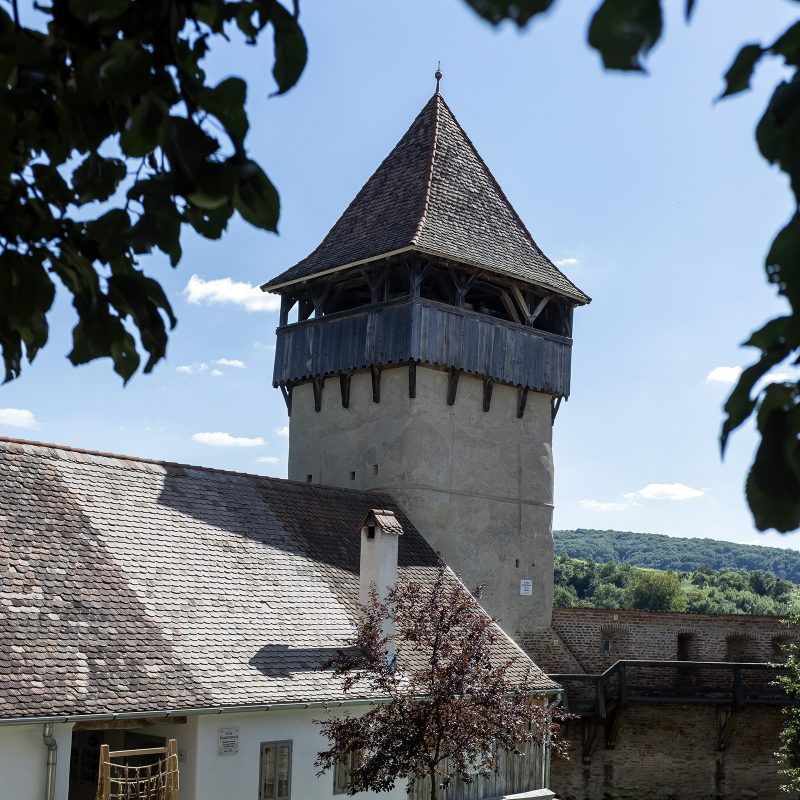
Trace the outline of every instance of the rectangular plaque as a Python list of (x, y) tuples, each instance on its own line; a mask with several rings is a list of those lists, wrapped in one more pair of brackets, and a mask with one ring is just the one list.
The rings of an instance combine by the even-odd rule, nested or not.
[(520, 596), (532, 596), (533, 592), (533, 581), (529, 579), (520, 579)]
[(218, 739), (218, 756), (232, 755), (238, 753), (239, 743), (239, 732), (238, 728), (220, 728)]

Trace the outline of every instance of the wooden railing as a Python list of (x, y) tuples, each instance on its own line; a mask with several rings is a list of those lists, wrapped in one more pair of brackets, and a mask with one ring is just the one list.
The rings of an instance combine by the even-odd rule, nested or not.
[(287, 386), (298, 382), (374, 367), (383, 367), (414, 362), (458, 370), (498, 382), (565, 397), (569, 397), (572, 339), (422, 298), (407, 299), (377, 304), (278, 327), (273, 382), (274, 386)]
[(605, 720), (612, 709), (624, 707), (633, 703), (675, 703), (725, 705), (737, 710), (747, 705), (786, 705), (791, 702), (780, 688), (774, 685), (774, 679), (786, 667), (767, 663), (635, 660), (620, 660), (601, 674), (570, 673), (552, 674), (548, 676), (564, 687), (563, 706), (568, 713)]

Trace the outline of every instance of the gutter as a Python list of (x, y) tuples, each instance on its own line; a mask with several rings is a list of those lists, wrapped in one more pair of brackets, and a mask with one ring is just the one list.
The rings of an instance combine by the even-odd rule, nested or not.
[(57, 742), (53, 735), (53, 723), (45, 723), (43, 726), (43, 743), (47, 750), (44, 800), (54, 800), (55, 794), (56, 769), (57, 761), (57, 751), (58, 747)]
[[(300, 710), (358, 705), (376, 705), (389, 702), (389, 698), (347, 700), (254, 704), (235, 706), (217, 706), (152, 710), (129, 712), (49, 715), (22, 717), (0, 717), (0, 725), (44, 724), (45, 725), (73, 723), (90, 721), (99, 722), (107, 722), (119, 720), (130, 720), (146, 718), (167, 719), (177, 717), (232, 714), (273, 711)], [(560, 693), (560, 688), (529, 691), (532, 696), (547, 696)]]

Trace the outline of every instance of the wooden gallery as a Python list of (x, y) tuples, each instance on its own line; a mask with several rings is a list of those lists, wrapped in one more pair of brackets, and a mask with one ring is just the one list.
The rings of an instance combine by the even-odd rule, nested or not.
[[(320, 664), (349, 640), (359, 616), (359, 593), (375, 576), (361, 566), (364, 520), (371, 519), (396, 575), (430, 581), (439, 556), (469, 585), (487, 584), (482, 604), (508, 634), (502, 647), (532, 667), (531, 691), (575, 714), (563, 729), (571, 748), (570, 760), (552, 760), (546, 749), (531, 748), (516, 764), (503, 763), (493, 779), (450, 787), (441, 800), (560, 797), (564, 800), (730, 800), (779, 797), (775, 751), (781, 716), (772, 663), (787, 635), (776, 619), (553, 608), (553, 425), (570, 389), (573, 312), (590, 301), (539, 249), (438, 91), (312, 254), (261, 287), (282, 298), (273, 379), (291, 416), (288, 481), (8, 439), (0, 442), (0, 797), (16, 800), (177, 800), (325, 800), (348, 793), (348, 768), (317, 778), (313, 760), (324, 745), (313, 719), (375, 701), (375, 697), (346, 695)], [(388, 797), (406, 798), (406, 782), (399, 782)]]

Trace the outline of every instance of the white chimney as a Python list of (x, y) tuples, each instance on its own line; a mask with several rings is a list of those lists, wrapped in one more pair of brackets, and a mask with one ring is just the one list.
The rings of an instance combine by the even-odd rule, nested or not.
[[(360, 526), (361, 543), (360, 548), (360, 584), (359, 599), (362, 606), (369, 605), (371, 589), (374, 584), (379, 602), (385, 600), (389, 591), (396, 586), (398, 573), (398, 549), (399, 537), (403, 532), (400, 522), (391, 510), (371, 509)], [(384, 626), (383, 634), (390, 638), (394, 636), (394, 625), (387, 622)], [(390, 658), (394, 655), (390, 651)]]

